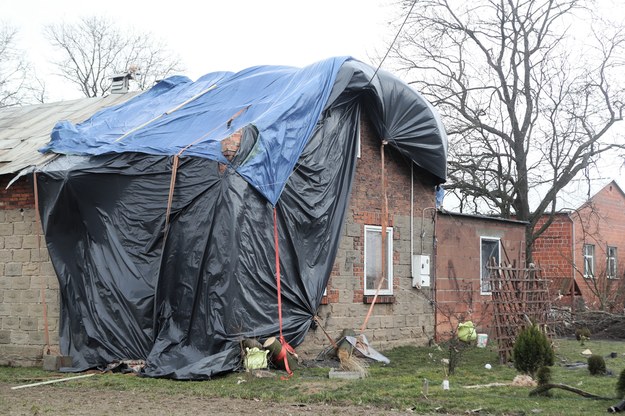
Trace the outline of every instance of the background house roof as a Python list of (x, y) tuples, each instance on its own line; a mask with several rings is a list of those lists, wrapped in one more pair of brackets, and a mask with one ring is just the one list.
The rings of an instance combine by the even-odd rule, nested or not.
[(67, 120), (73, 123), (79, 123), (89, 118), (102, 108), (122, 103), (138, 93), (129, 93), (127, 94), (114, 94), (103, 97), (87, 98), (69, 101), (24, 106), (0, 108), (0, 175), (15, 173), (27, 167), (41, 164), (52, 158), (54, 154), (42, 154), (38, 150), (50, 141), (50, 133), (55, 124), (60, 120)]

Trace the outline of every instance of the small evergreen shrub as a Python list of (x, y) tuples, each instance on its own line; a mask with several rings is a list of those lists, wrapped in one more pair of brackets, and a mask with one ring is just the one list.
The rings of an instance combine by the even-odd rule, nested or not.
[(513, 354), (514, 366), (519, 371), (528, 374), (533, 377), (538, 369), (543, 366), (550, 366), (554, 364), (554, 351), (549, 341), (544, 333), (535, 325), (523, 329), (519, 334), (514, 345)]
[(591, 334), (589, 329), (586, 327), (580, 327), (582, 328), (577, 328), (575, 331), (575, 336), (577, 340), (582, 342), (586, 340), (590, 339)]
[(588, 369), (591, 375), (604, 375), (606, 372), (606, 366), (604, 358), (602, 356), (592, 354), (588, 359)]
[(538, 385), (543, 385), (548, 384), (552, 381), (551, 380), (552, 377), (551, 368), (547, 366), (541, 366), (538, 370), (537, 375), (537, 379)]
[(622, 400), (625, 396), (625, 370), (624, 368), (621, 372), (617, 381), (616, 388), (617, 398)]

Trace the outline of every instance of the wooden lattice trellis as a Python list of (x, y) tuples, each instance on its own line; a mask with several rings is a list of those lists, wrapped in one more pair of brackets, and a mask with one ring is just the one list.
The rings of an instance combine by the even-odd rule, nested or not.
[(498, 346), (500, 363), (507, 363), (511, 358), (515, 340), (520, 330), (532, 322), (541, 326), (550, 338), (553, 334), (553, 326), (549, 319), (549, 314), (551, 307), (548, 289), (548, 281), (541, 278), (540, 268), (518, 268), (515, 263), (497, 266), (492, 258), (490, 270), (495, 336)]

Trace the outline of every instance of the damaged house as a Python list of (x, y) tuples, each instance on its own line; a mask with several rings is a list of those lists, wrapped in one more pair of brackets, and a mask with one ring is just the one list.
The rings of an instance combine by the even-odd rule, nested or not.
[[(364, 329), (374, 345), (397, 345), (426, 339), (433, 331), (433, 310), (426, 285), (413, 284), (414, 254), (432, 253), (434, 243), (414, 231), (432, 225), (414, 214), (434, 203), (434, 187), (446, 180), (446, 136), (437, 114), (421, 96), (397, 78), (349, 58), (334, 58), (303, 68), (259, 66), (236, 73), (211, 73), (194, 82), (182, 77), (170, 78), (118, 105), (106, 108), (79, 124), (59, 122), (43, 152), (54, 159), (19, 178), (15, 184), (33, 182), (33, 203), (39, 211), (47, 249), (58, 281), (58, 328), (61, 353), (71, 356), (75, 372), (121, 359), (145, 359), (145, 376), (200, 380), (239, 367), (241, 339), (281, 336), (300, 351), (320, 350), (327, 340), (315, 327), (321, 325), (335, 337), (343, 328)], [(0, 328), (0, 349), (20, 346), (20, 325), (14, 329)], [(50, 314), (34, 319), (37, 334), (49, 326)], [(16, 270), (14, 282), (26, 286)], [(27, 284), (32, 298), (37, 285)], [(0, 287), (6, 300), (7, 287)]]

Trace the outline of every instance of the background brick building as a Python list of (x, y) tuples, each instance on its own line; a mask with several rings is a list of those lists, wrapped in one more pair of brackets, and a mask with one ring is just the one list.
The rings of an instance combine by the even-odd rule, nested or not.
[[(555, 220), (536, 242), (533, 253), (534, 259), (543, 270), (543, 276), (553, 281), (551, 291), (557, 303), (577, 307), (587, 307), (591, 309), (603, 309), (622, 312), (625, 304), (625, 194), (615, 181), (611, 181), (577, 209), (568, 213), (556, 214)], [(575, 294), (575, 302), (571, 303), (571, 293)]]

